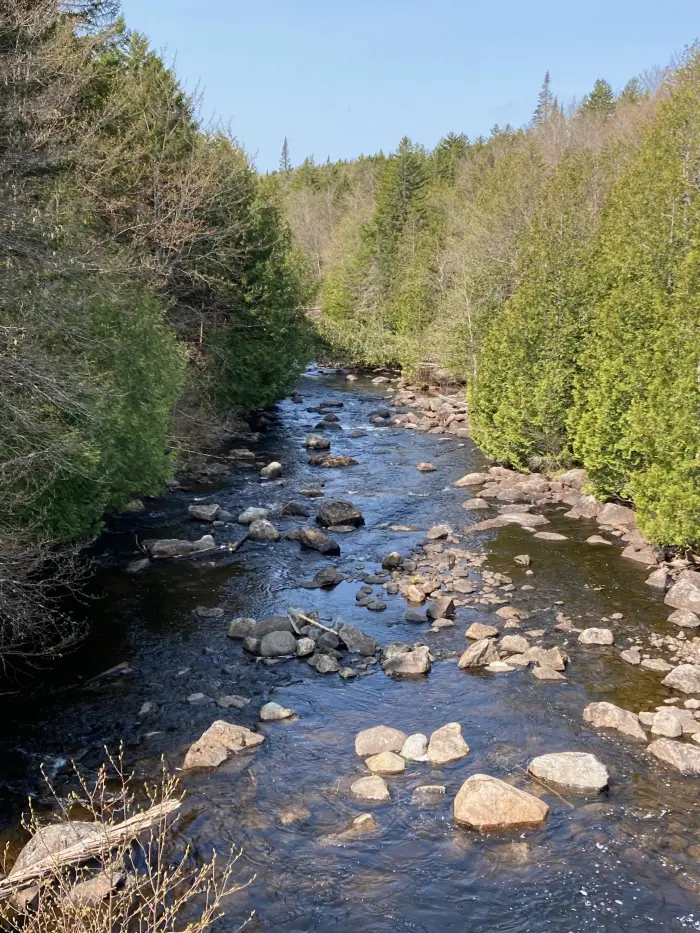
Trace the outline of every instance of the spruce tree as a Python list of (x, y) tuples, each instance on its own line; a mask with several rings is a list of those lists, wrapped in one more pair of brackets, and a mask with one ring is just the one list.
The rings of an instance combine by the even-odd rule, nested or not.
[(580, 112), (585, 113), (593, 113), (605, 117), (609, 117), (613, 114), (615, 107), (615, 97), (611, 86), (605, 79), (596, 79), (592, 92), (585, 96), (580, 108)]
[(627, 103), (635, 103), (642, 99), (646, 93), (641, 82), (637, 77), (632, 77), (627, 83), (620, 94), (618, 100)]
[(285, 136), (280, 156), (279, 165), (279, 171), (284, 174), (288, 174), (292, 171), (292, 166), (290, 158), (289, 146), (287, 137)]
[(551, 80), (549, 71), (547, 69), (541, 89), (538, 96), (538, 102), (532, 118), (532, 122), (534, 126), (539, 126), (547, 122), (558, 109), (557, 102), (551, 91)]

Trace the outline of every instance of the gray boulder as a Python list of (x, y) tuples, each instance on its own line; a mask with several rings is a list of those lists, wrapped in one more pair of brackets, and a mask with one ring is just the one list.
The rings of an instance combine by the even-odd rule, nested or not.
[(300, 530), (298, 539), (302, 547), (315, 550), (326, 555), (340, 555), (340, 547), (337, 542), (325, 533), (311, 526), (307, 526)]
[(278, 540), (280, 537), (280, 533), (269, 521), (262, 519), (257, 519), (250, 524), (248, 532), (248, 538), (255, 541), (269, 542)]
[(682, 572), (667, 593), (665, 599), (666, 604), (676, 609), (686, 610), (700, 616), (700, 572), (687, 570)]
[(259, 652), (262, 657), (278, 657), (286, 655), (295, 654), (296, 650), (296, 640), (293, 634), (287, 631), (274, 631), (261, 637)]
[(398, 643), (394, 643), (387, 646), (384, 650), (381, 662), (382, 668), (387, 675), (394, 676), (409, 676), (426, 674), (430, 671), (433, 659), (427, 646), (417, 646), (412, 648), (406, 645)]
[(341, 500), (327, 500), (319, 509), (317, 515), (317, 522), (321, 525), (326, 527), (347, 525), (358, 527), (364, 524), (364, 518), (362, 514), (352, 502)]
[(545, 781), (583, 791), (600, 791), (608, 785), (609, 775), (604, 765), (593, 754), (576, 752), (563, 752), (546, 754), (535, 758), (528, 764), (528, 770), (532, 775)]
[(486, 667), (490, 663), (499, 660), (499, 653), (493, 639), (489, 638), (484, 638), (471, 645), (461, 656), (459, 662), (459, 668), (463, 670)]
[(700, 693), (700, 665), (688, 664), (681, 664), (668, 673), (662, 682), (664, 686), (673, 688), (685, 693)]
[(188, 514), (193, 519), (205, 522), (213, 522), (217, 520), (221, 511), (220, 505), (216, 504), (191, 504), (188, 508)]

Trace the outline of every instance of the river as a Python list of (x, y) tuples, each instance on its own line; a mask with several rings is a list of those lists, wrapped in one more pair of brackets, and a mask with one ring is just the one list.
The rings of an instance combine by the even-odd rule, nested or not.
[[(595, 548), (585, 543), (596, 523), (566, 519), (560, 506), (546, 511), (552, 530), (567, 534), (566, 542), (537, 541), (517, 525), (494, 529), (465, 541), (488, 554), (487, 568), (513, 577), (516, 604), (531, 612), (530, 624), (548, 630), (542, 644), (562, 644), (571, 656), (566, 683), (540, 683), (527, 671), (498, 674), (457, 670), (467, 624), (495, 619), (486, 607), (458, 609), (455, 628), (432, 634), (405, 620), (402, 596), (386, 596), (387, 611), (374, 613), (356, 604), (360, 573), (376, 569), (386, 553), (411, 551), (439, 521), (460, 529), (485, 517), (459, 508), (468, 491), (453, 488), (456, 478), (486, 465), (471, 441), (368, 425), (368, 415), (386, 396), (364, 378), (351, 385), (341, 376), (310, 370), (298, 383), (303, 403), (281, 402), (259, 448), (284, 463), (284, 485), (260, 484), (254, 472), (235, 472), (214, 490), (172, 493), (149, 503), (145, 515), (118, 517), (95, 543), (97, 572), (82, 612), (91, 624), (89, 638), (39, 685), (24, 675), (4, 700), (0, 736), (4, 833), (11, 837), (27, 793), (35, 790), (40, 762), (60, 780), (67, 760), (74, 756), (88, 769), (99, 761), (103, 744), (114, 749), (123, 738), (127, 760), (142, 775), (156, 774), (161, 754), (177, 769), (189, 744), (217, 718), (254, 726), (261, 703), (270, 698), (297, 711), (295, 719), (259, 725), (267, 741), (252, 754), (232, 758), (216, 771), (183, 774), (187, 807), (179, 830), (201, 853), (241, 847), (240, 880), (256, 880), (229, 902), (222, 929), (233, 930), (255, 909), (249, 931), (465, 931), (472, 933), (700, 930), (697, 779), (680, 775), (645, 754), (644, 744), (584, 725), (581, 712), (590, 701), (607, 700), (634, 711), (651, 710), (669, 696), (658, 674), (629, 666), (618, 655), (632, 637), (670, 630), (661, 594), (645, 586), (646, 569), (620, 558), (620, 548)], [(355, 579), (327, 591), (299, 587), (330, 560), (291, 541), (246, 544), (234, 555), (157, 564), (135, 577), (123, 572), (139, 538), (195, 536), (186, 505), (202, 495), (232, 511), (299, 498), (296, 490), (322, 482), (327, 496), (352, 500), (365, 515), (365, 527), (338, 537), (343, 553), (331, 562)], [(349, 681), (318, 674), (300, 659), (265, 665), (245, 655), (239, 642), (226, 638), (227, 620), (283, 613), (295, 605), (358, 625), (379, 641), (427, 642), (438, 659), (427, 678), (393, 681), (376, 666)], [(471, 753), (442, 769), (419, 763), (391, 781), (392, 801), (379, 806), (356, 803), (348, 794), (349, 783), (364, 772), (353, 746), (356, 732), (380, 723), (424, 734), (452, 721), (460, 722)], [(474, 772), (502, 777), (545, 799), (552, 811), (542, 829), (511, 835), (482, 835), (454, 826), (450, 804), (462, 783)], [(610, 788), (599, 795), (550, 794), (527, 779), (525, 769), (535, 754), (571, 750), (592, 752), (610, 769)], [(309, 466), (302, 442), (319, 417), (305, 409), (334, 400), (343, 430), (332, 434), (333, 453), (353, 455), (359, 465), (341, 471)], [(615, 630), (615, 647), (584, 647), (552, 626), (561, 610), (579, 627), (604, 623)], [(380, 828), (356, 841), (330, 847), (323, 838), (370, 809)], [(411, 804), (412, 789), (421, 784), (446, 784), (445, 802), (430, 809)], [(197, 692), (209, 697), (233, 693), (252, 698), (246, 710), (219, 710), (211, 700), (188, 701)], [(89, 677), (125, 661), (131, 673), (87, 685)], [(219, 542), (240, 538), (240, 526), (214, 531)], [(224, 618), (201, 618), (193, 609), (223, 607)], [(532, 556), (531, 575), (512, 561), (525, 550)], [(138, 718), (145, 701), (156, 705), (153, 715)], [(420, 460), (435, 464), (435, 473), (415, 470)], [(417, 526), (414, 532), (391, 531), (393, 524)], [(294, 519), (282, 519), (280, 529), (295, 527)]]

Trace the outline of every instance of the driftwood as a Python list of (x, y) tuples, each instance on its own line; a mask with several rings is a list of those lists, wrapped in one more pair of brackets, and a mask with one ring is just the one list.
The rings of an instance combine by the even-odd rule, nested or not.
[(8, 876), (0, 881), (0, 900), (6, 899), (18, 890), (48, 874), (66, 866), (80, 863), (95, 857), (107, 850), (129, 841), (153, 825), (164, 819), (181, 806), (181, 799), (169, 799), (157, 804), (146, 811), (137, 814), (119, 824), (102, 826), (102, 835), (81, 840), (57, 852), (47, 855), (29, 867)]
[[(297, 613), (297, 617), (307, 624), (317, 627), (327, 633), (340, 637), (339, 632), (322, 624), (311, 618), (301, 613)], [(290, 617), (290, 620), (294, 626), (294, 620)]]

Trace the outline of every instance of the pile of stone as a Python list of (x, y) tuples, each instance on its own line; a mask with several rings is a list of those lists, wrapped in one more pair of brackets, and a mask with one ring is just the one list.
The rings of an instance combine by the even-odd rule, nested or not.
[(429, 389), (427, 393), (421, 392), (402, 385), (392, 399), (392, 405), (396, 407), (407, 407), (411, 409), (407, 412), (400, 412), (391, 419), (393, 424), (435, 435), (450, 435), (460, 438), (469, 438), (467, 408), (463, 391), (449, 395), (434, 388)]
[(273, 616), (260, 620), (249, 618), (238, 618), (231, 621), (228, 628), (227, 637), (242, 641), (244, 650), (254, 656), (265, 659), (296, 658), (303, 659), (320, 674), (338, 673), (343, 680), (353, 678), (370, 664), (377, 663), (375, 658), (378, 648), (375, 639), (367, 635), (358, 627), (339, 622), (333, 628), (321, 623), (318, 614), (297, 608), (289, 608), (287, 616)]

